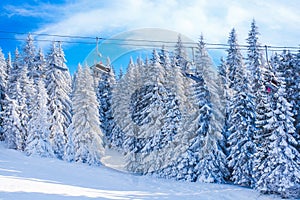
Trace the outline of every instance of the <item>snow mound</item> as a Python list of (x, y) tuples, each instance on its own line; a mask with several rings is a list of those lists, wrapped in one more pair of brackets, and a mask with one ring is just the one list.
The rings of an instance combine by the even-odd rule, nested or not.
[(125, 167), (125, 159), (123, 155), (119, 152), (115, 150), (107, 148), (105, 150), (105, 155), (106, 156), (102, 157), (101, 162), (103, 165), (113, 169), (118, 170), (116, 171), (126, 172)]
[(122, 156), (114, 151), (107, 150), (106, 155), (102, 160), (106, 166), (95, 167), (84, 164), (73, 163), (69, 163), (59, 160), (50, 158), (28, 157), (20, 152), (4, 148), (3, 144), (0, 144), (0, 199), (11, 200), (20, 199), (24, 200), (39, 199), (47, 200), (94, 199), (187, 199), (203, 199), (207, 200), (211, 199), (215, 200), (222, 199), (233, 200), (239, 199), (248, 200), (256, 199), (263, 200), (274, 199), (274, 196), (269, 196), (261, 195), (257, 192), (253, 190), (241, 187), (229, 185), (180, 182), (155, 178), (148, 176), (136, 176), (125, 173), (121, 173), (107, 167), (112, 167), (118, 170), (123, 170), (123, 165)]

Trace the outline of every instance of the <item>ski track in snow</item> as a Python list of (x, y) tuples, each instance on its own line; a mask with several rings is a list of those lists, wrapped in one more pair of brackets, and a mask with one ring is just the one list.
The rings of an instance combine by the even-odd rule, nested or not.
[[(16, 200), (20, 199), (25, 200), (31, 200), (40, 199), (44, 200), (95, 199), (179, 199), (228, 200), (232, 199), (236, 200), (253, 199), (266, 200), (279, 198), (272, 196), (262, 195), (255, 191), (250, 189), (237, 186), (221, 184), (189, 183), (155, 178), (150, 176), (140, 176), (124, 173), (124, 162), (116, 152), (112, 151), (106, 151), (107, 155), (102, 159), (106, 166), (89, 166), (85, 164), (69, 163), (59, 160), (51, 158), (27, 157), (23, 153), (13, 150), (5, 149), (1, 143), (0, 146), (0, 200)], [(115, 168), (115, 169), (108, 168), (108, 166)], [(119, 170), (123, 172), (116, 171)]]

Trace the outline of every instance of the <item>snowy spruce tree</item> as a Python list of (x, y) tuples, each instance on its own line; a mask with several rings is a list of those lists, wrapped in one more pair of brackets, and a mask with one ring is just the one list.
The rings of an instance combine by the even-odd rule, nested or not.
[[(195, 73), (196, 79), (193, 85), (193, 92), (190, 100), (194, 103), (196, 110), (188, 115), (189, 117), (184, 128), (186, 132), (183, 137), (189, 137), (187, 144), (190, 146), (184, 156), (183, 163), (178, 165), (178, 167), (188, 171), (188, 178), (185, 179), (191, 181), (212, 182), (224, 182), (224, 178), (228, 174), (225, 163), (225, 155), (220, 150), (217, 145), (219, 140), (222, 139), (221, 130), (221, 126), (217, 124), (216, 118), (219, 117), (217, 113), (217, 102), (219, 98), (217, 97), (218, 93), (215, 80), (216, 76), (212, 70), (213, 66), (212, 62), (205, 48), (203, 37), (201, 36), (197, 47), (195, 65), (196, 66)], [(181, 165), (185, 163), (191, 166), (186, 169)], [(212, 101), (212, 95), (214, 98), (215, 102)], [(211, 80), (207, 80), (209, 76)]]
[(72, 138), (73, 142), (74, 158), (68, 157), (70, 155), (65, 155), (65, 158), (69, 158), (67, 160), (78, 162), (86, 163), (90, 165), (100, 165), (100, 160), (104, 153), (103, 140), (103, 135), (100, 128), (98, 106), (96, 94), (94, 89), (94, 85), (93, 78), (91, 74), (90, 69), (86, 66), (82, 71), (80, 65), (77, 74), (75, 86), (72, 99), (72, 107), (73, 113), (72, 122), (68, 131), (72, 131)]
[(266, 150), (258, 149), (257, 156), (259, 159), (256, 163), (255, 170), (260, 171), (260, 175), (257, 180), (256, 189), (264, 193), (278, 194), (285, 198), (293, 197), (298, 199), (300, 195), (299, 191), (300, 187), (300, 153), (296, 148), (297, 142), (294, 136), (295, 129), (293, 121), (292, 105), (287, 101), (286, 97), (285, 82), (281, 73), (276, 73), (279, 79), (280, 83), (278, 90), (274, 94), (274, 104), (268, 120), (264, 127), (268, 132), (264, 139), (266, 140), (265, 149)]
[(33, 78), (31, 73), (34, 69), (34, 61), (36, 52), (35, 49), (34, 42), (33, 38), (31, 34), (28, 34), (25, 45), (23, 49), (23, 63), (24, 67), (26, 67), (28, 72), (29, 78)]
[[(5, 135), (6, 139), (4, 140), (10, 140), (9, 148), (15, 148), (15, 149), (23, 151), (25, 147), (27, 137), (27, 133), (28, 113), (26, 101), (25, 88), (27, 88), (27, 85), (23, 84), (26, 80), (26, 72), (28, 72), (24, 68), (22, 64), (22, 59), (19, 53), (18, 49), (15, 50), (15, 56), (12, 67), (9, 73), (9, 77), (7, 85), (7, 91), (4, 103), (5, 104), (4, 113), (5, 118), (9, 118), (10, 115), (13, 115), (12, 119), (6, 119), (3, 126), (4, 130), (3, 131)], [(6, 132), (9, 127), (14, 130)]]
[(32, 115), (32, 111), (34, 108), (35, 100), (36, 102), (35, 95), (35, 88), (34, 84), (33, 79), (30, 79), (28, 75), (28, 68), (24, 66), (23, 66), (19, 73), (18, 82), (19, 80), (21, 90), (21, 94), (19, 96), (19, 101), (23, 106), (23, 104), (27, 105), (23, 107), (23, 116), (22, 123), (26, 130), (27, 130), (27, 125)]
[(33, 79), (35, 84), (37, 84), (40, 78), (44, 80), (45, 70), (47, 62), (46, 61), (45, 57), (41, 48), (40, 48), (34, 58), (33, 65), (32, 69), (29, 72), (29, 78)]
[(2, 54), (2, 50), (0, 47), (0, 141), (2, 141), (4, 140), (3, 131), (1, 129), (2, 127), (3, 117), (1, 113), (3, 113), (4, 108), (4, 102), (6, 91), (7, 80), (8, 76), (7, 71), (7, 64), (3, 52)]
[(27, 138), (25, 151), (27, 155), (37, 155), (43, 157), (55, 157), (50, 143), (50, 126), (49, 119), (50, 115), (48, 108), (48, 97), (45, 86), (43, 80), (39, 80), (36, 87), (35, 100), (35, 104), (31, 112), (32, 116), (28, 123), (28, 138)]
[(222, 112), (224, 117), (223, 122), (222, 131), (222, 135), (223, 139), (219, 141), (219, 145), (223, 151), (225, 155), (229, 156), (228, 155), (228, 148), (227, 141), (229, 134), (228, 128), (229, 124), (229, 109), (230, 101), (229, 94), (228, 73), (226, 61), (222, 58), (221, 57), (221, 62), (219, 66), (218, 67), (218, 73), (220, 88), (220, 103), (223, 104), (223, 109), (220, 111)]
[(48, 105), (50, 112), (50, 131), (51, 129), (50, 138), (51, 144), (53, 149), (56, 156), (61, 159), (64, 154), (64, 147), (67, 141), (67, 129), (71, 121), (71, 102), (70, 98), (71, 88), (71, 79), (69, 71), (65, 63), (66, 62), (62, 48), (60, 43), (56, 44), (54, 41), (47, 59), (47, 65), (45, 71), (46, 75), (45, 80), (46, 87), (49, 98)]
[(184, 99), (182, 89), (182, 81), (183, 75), (180, 68), (176, 66), (172, 65), (172, 61), (169, 57), (169, 53), (163, 47), (160, 53), (160, 62), (164, 68), (164, 71), (166, 94), (164, 101), (162, 113), (164, 113), (163, 124), (161, 131), (162, 138), (157, 138), (160, 140), (158, 156), (156, 160), (159, 170), (154, 172), (162, 177), (167, 177), (171, 175), (160, 173), (170, 168), (174, 159), (175, 155), (173, 151), (174, 149), (174, 142), (177, 135), (181, 132), (182, 124), (182, 111), (183, 106), (181, 101)]
[(261, 50), (261, 45), (259, 42), (259, 37), (258, 39), (259, 34), (257, 25), (255, 20), (253, 20), (251, 24), (251, 28), (248, 34), (247, 43), (248, 44), (247, 49), (247, 53), (246, 62), (247, 70), (249, 77), (249, 82), (253, 84), (249, 85), (251, 90), (250, 91), (254, 97), (255, 98), (260, 87), (261, 75), (261, 69), (263, 66), (264, 62)]
[[(189, 68), (191, 63), (189, 61), (187, 53), (186, 48), (183, 43), (181, 37), (181, 35), (178, 35), (178, 37), (177, 42), (175, 46), (174, 53), (172, 61), (172, 65), (174, 66), (175, 73), (180, 70), (180, 73), (184, 74), (190, 70)], [(187, 98), (191, 95), (191, 89), (192, 81), (191, 79), (186, 77), (187, 76), (178, 77), (181, 75), (177, 74), (178, 75), (180, 75), (175, 78), (179, 78), (179, 81), (181, 81), (180, 78), (182, 78), (182, 86), (177, 86), (178, 91), (180, 96), (180, 99), (182, 106), (181, 105), (183, 116), (183, 120), (193, 108), (193, 104), (189, 102)], [(180, 84), (180, 82), (179, 82), (175, 85)]]
[[(135, 155), (136, 152), (140, 151), (141, 146), (140, 145), (137, 138), (138, 138), (139, 128), (137, 118), (136, 119), (137, 112), (131, 112), (135, 107), (135, 100), (137, 96), (138, 92), (137, 92), (141, 86), (141, 69), (139, 65), (135, 65), (131, 57), (128, 65), (127, 72), (119, 82), (119, 86), (114, 90), (119, 94), (115, 93), (115, 104), (116, 108), (114, 114), (118, 123), (124, 134), (123, 139), (123, 149), (129, 159), (130, 155)], [(134, 160), (128, 159), (127, 167), (129, 171), (130, 170), (136, 168)]]
[(223, 112), (226, 104), (224, 105), (222, 101), (223, 99), (222, 88), (220, 85), (220, 80), (215, 68), (213, 62), (206, 49), (204, 41), (203, 35), (201, 35), (196, 49), (195, 60), (195, 65), (196, 69), (195, 70), (196, 74), (202, 73), (206, 85), (210, 94), (210, 98), (212, 110), (212, 117), (211, 124), (213, 128), (211, 130), (212, 134), (219, 134), (220, 138), (220, 142), (225, 140), (227, 138), (222, 138), (222, 130), (224, 122), (225, 117)]
[(202, 149), (205, 144), (205, 139), (208, 134), (211, 124), (211, 117), (212, 111), (210, 99), (210, 95), (207, 87), (203, 78), (203, 75), (200, 71), (197, 75), (198, 81), (194, 83), (193, 87), (194, 93), (192, 99), (190, 99), (193, 103), (197, 105), (197, 110), (190, 114), (189, 119), (189, 123), (185, 125), (184, 129), (184, 133), (182, 136), (183, 144), (188, 145), (188, 147), (181, 157), (177, 166), (178, 172), (177, 179), (181, 179), (189, 181), (197, 181), (201, 172), (204, 172), (203, 169), (197, 169), (198, 165), (200, 167), (201, 154)]
[[(297, 133), (299, 138), (300, 136), (300, 100), (300, 96), (299, 91), (292, 95), (296, 95), (294, 97), (295, 104), (293, 105), (297, 107), (294, 107), (294, 110), (297, 110), (297, 113), (294, 113), (294, 117), (295, 121), (294, 123), (296, 128), (296, 135)], [(299, 89), (300, 87), (300, 79), (299, 81), (300, 75), (300, 49), (294, 56), (293, 62), (294, 70), (295, 75), (294, 75), (296, 79), (294, 87), (298, 88)], [(300, 139), (298, 139), (299, 146), (298, 147), (299, 152), (300, 150)]]
[(225, 163), (226, 159), (225, 155), (219, 150), (217, 145), (218, 141), (221, 137), (220, 132), (216, 131), (216, 127), (212, 127), (212, 121), (214, 118), (212, 107), (211, 95), (204, 79), (204, 70), (208, 74), (209, 69), (203, 69), (207, 67), (212, 67), (212, 64), (204, 47), (204, 43), (200, 43), (198, 51), (196, 65), (196, 74), (194, 75), (190, 95), (187, 99), (192, 105), (192, 110), (186, 115), (182, 125), (177, 135), (175, 135), (173, 141), (169, 142), (167, 150), (163, 153), (168, 154), (167, 159), (171, 158), (167, 164), (163, 165), (163, 168), (158, 171), (158, 175), (162, 177), (173, 178), (180, 180), (209, 182), (224, 182), (224, 177), (228, 174)]
[(153, 50), (151, 62), (147, 67), (146, 65), (144, 73), (148, 78), (143, 80), (144, 82), (140, 89), (136, 90), (131, 99), (131, 113), (133, 114), (132, 119), (139, 130), (139, 134), (131, 139), (138, 140), (139, 145), (142, 146), (140, 150), (134, 152), (130, 152), (126, 158), (128, 163), (127, 168), (133, 170), (140, 173), (146, 174), (154, 171), (159, 168), (156, 161), (158, 152), (161, 147), (161, 143), (164, 138), (161, 131), (163, 124), (162, 120), (165, 113), (162, 112), (163, 106), (163, 100), (166, 96), (166, 90), (164, 86), (165, 81), (164, 76), (164, 69), (160, 62), (159, 56), (156, 50)]
[(187, 54), (186, 49), (182, 41), (181, 35), (179, 34), (178, 36), (177, 43), (176, 43), (174, 51), (175, 65), (180, 67), (182, 70), (186, 71), (188, 66), (188, 58)]
[[(21, 107), (16, 99), (10, 97), (10, 95), (5, 95), (3, 111), (3, 121), (2, 128), (5, 142), (8, 148), (14, 149), (21, 150), (25, 147), (25, 130), (21, 123), (20, 115), (21, 111)], [(15, 92), (19, 93), (20, 91), (19, 83), (14, 84), (15, 90)], [(10, 81), (7, 86), (10, 87)]]
[(229, 35), (229, 37), (228, 41), (229, 47), (227, 51), (227, 55), (226, 62), (228, 69), (228, 75), (229, 87), (230, 89), (228, 94), (231, 96), (232, 96), (232, 91), (230, 91), (234, 86), (235, 79), (237, 71), (237, 67), (238, 68), (242, 66), (242, 56), (240, 52), (239, 51), (239, 47), (237, 43), (237, 38), (235, 29), (233, 28)]
[(299, 105), (300, 101), (300, 91), (299, 84), (300, 80), (299, 75), (299, 67), (295, 61), (296, 57), (295, 55), (294, 55), (289, 51), (284, 50), (279, 56), (279, 54), (275, 54), (271, 60), (273, 65), (277, 72), (281, 72), (282, 75), (286, 84), (286, 97), (288, 102), (292, 104), (292, 108), (293, 118), (295, 119), (294, 124), (297, 130), (295, 134), (295, 136), (299, 142), (300, 140), (299, 127), (296, 126), (299, 124), (300, 113), (300, 109)]
[[(223, 106), (220, 99), (220, 86), (218, 86), (218, 77), (213, 65), (213, 63), (206, 50), (204, 40), (201, 34), (196, 53), (196, 74), (200, 79), (200, 81), (196, 84), (196, 88), (198, 88), (194, 90), (194, 95), (199, 95), (197, 104), (201, 116), (198, 121), (198, 126), (202, 128), (202, 127), (206, 127), (206, 135), (204, 130), (202, 133), (205, 137), (203, 138), (205, 142), (201, 148), (200, 157), (200, 162), (197, 164), (196, 169), (201, 170), (197, 181), (208, 182), (216, 182), (220, 183), (225, 181), (226, 177), (228, 176), (228, 172), (226, 164), (226, 157), (224, 153), (219, 145), (221, 141), (225, 139), (222, 136), (222, 123), (224, 117), (222, 113)], [(203, 83), (201, 83), (201, 78), (203, 76)], [(202, 92), (197, 92), (202, 90)]]
[(107, 67), (111, 70), (107, 73), (103, 72), (99, 81), (97, 91), (97, 98), (99, 103), (99, 107), (100, 125), (103, 133), (105, 137), (106, 141), (109, 146), (112, 141), (112, 138), (111, 138), (115, 123), (113, 116), (112, 109), (112, 90), (115, 84), (115, 77), (113, 69), (108, 58), (107, 65), (106, 63)]
[[(232, 172), (231, 180), (236, 184), (247, 186), (253, 186), (254, 182), (252, 168), (253, 170), (253, 155), (255, 151), (254, 137), (255, 127), (255, 108), (254, 101), (249, 88), (248, 76), (244, 65), (242, 61), (242, 55), (238, 46), (236, 37), (234, 35), (230, 35), (228, 55), (230, 55), (233, 60), (227, 59), (227, 63), (234, 63), (238, 64), (235, 69), (232, 85), (232, 96), (228, 110), (228, 131), (229, 135), (228, 139), (229, 153), (228, 160), (229, 160), (228, 164)], [(235, 51), (231, 52), (232, 48)]]
[(191, 83), (190, 80), (185, 77), (183, 72), (180, 67), (175, 64), (176, 63), (176, 59), (174, 57), (171, 61), (171, 68), (169, 69), (167, 68), (165, 69), (169, 71), (168, 74), (169, 79), (168, 77), (166, 84), (167, 84), (166, 87), (171, 90), (170, 92), (175, 94), (175, 95), (178, 100), (180, 110), (182, 114), (182, 115), (187, 112), (190, 108), (188, 107), (191, 105), (186, 103), (188, 102), (186, 89), (188, 89), (187, 85), (185, 83), (189, 84)]
[(256, 182), (261, 177), (262, 169), (257, 168), (263, 161), (268, 153), (267, 144), (268, 146), (268, 137), (271, 131), (271, 126), (267, 124), (272, 121), (274, 104), (277, 102), (274, 99), (274, 91), (268, 90), (268, 86), (272, 77), (274, 77), (273, 68), (269, 65), (263, 65), (261, 72), (262, 73), (260, 86), (255, 100), (259, 100), (255, 108), (255, 116), (256, 114), (255, 127), (254, 139), (256, 146), (256, 151), (254, 155), (254, 159), (253, 176)]

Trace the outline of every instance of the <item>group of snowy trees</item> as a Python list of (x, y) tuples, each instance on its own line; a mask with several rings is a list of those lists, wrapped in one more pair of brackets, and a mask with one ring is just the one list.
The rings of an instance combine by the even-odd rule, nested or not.
[(38, 155), (44, 157), (54, 157), (71, 161), (82, 162), (92, 164), (99, 164), (101, 155), (103, 155), (103, 150), (102, 135), (99, 124), (98, 105), (91, 72), (88, 68), (83, 71), (79, 69), (73, 85), (69, 70), (66, 64), (65, 56), (60, 42), (54, 42), (47, 56), (44, 56), (42, 50), (36, 51), (32, 36), (28, 35), (22, 54), (16, 49), (13, 61), (9, 53), (6, 60), (1, 50), (0, 55), (0, 80), (1, 100), (0, 98), (1, 112), (0, 118), (1, 126), (0, 139), (5, 141), (9, 149), (10, 148), (23, 151), (28, 155)]
[(240, 185), (255, 188), (263, 193), (278, 194), (284, 197), (299, 197), (300, 181), (300, 53), (294, 54), (287, 50), (279, 54), (274, 53), (270, 59), (263, 56), (263, 49), (258, 40), (259, 33), (253, 20), (247, 40), (247, 52), (244, 56), (238, 43), (235, 28), (230, 32), (226, 59), (222, 57), (220, 66), (215, 67), (207, 51), (202, 35), (196, 49), (194, 62), (190, 61), (180, 35), (173, 52), (168, 51), (163, 47), (159, 50), (154, 49), (150, 59), (137, 58), (136, 63), (131, 57), (126, 73), (120, 73), (117, 80), (109, 60), (105, 63), (110, 72), (92, 73), (89, 67), (80, 67), (71, 79), (60, 43), (54, 43), (46, 59), (40, 49), (37, 53), (30, 34), (21, 55), (17, 49), (13, 60), (9, 54), (6, 60), (0, 52), (0, 90), (1, 128), (0, 139), (5, 141), (8, 147), (24, 151), (29, 155), (34, 154), (62, 159), (72, 162), (81, 162), (91, 164), (100, 164), (100, 159), (104, 152), (104, 146), (118, 150), (125, 155), (126, 169), (132, 172), (179, 180), (221, 183), (230, 182)]
[(223, 183), (229, 181), (239, 185), (255, 188), (263, 193), (279, 194), (283, 197), (292, 197), (299, 196), (300, 186), (300, 136), (299, 132), (300, 122), (299, 99), (300, 52), (295, 54), (286, 50), (279, 54), (275, 52), (270, 59), (263, 56), (264, 47), (258, 41), (258, 30), (253, 20), (247, 40), (247, 53), (243, 56), (241, 47), (238, 43), (235, 28), (229, 33), (227, 58), (221, 59), (221, 63), (217, 70), (207, 52), (202, 35), (200, 38), (193, 63), (189, 61), (184, 45), (179, 37), (174, 52), (169, 52), (164, 49), (153, 51), (151, 59), (143, 61), (140, 57), (135, 63), (131, 58), (126, 74), (120, 78), (112, 88), (111, 107), (113, 113), (111, 121), (115, 128), (114, 133), (106, 134), (111, 145), (122, 151), (126, 156), (126, 167), (129, 171), (142, 174), (152, 174), (159, 177), (172, 178), (180, 180)]

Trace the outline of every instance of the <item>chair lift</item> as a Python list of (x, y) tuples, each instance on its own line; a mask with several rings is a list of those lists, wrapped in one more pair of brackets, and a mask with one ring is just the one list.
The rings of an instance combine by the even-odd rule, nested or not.
[[(279, 84), (276, 80), (274, 76), (274, 74), (269, 81), (265, 86), (265, 88), (267, 93), (270, 93), (274, 91), (276, 92), (278, 89)], [(269, 46), (265, 45), (266, 59), (266, 61), (270, 69), (271, 69), (271, 66), (268, 60), (268, 47)]]
[[(96, 63), (91, 67), (94, 68), (103, 72), (108, 73), (110, 72), (110, 68), (106, 67), (102, 62), (101, 60), (100, 62)], [(96, 38), (96, 52), (98, 57), (101, 58), (102, 58), (102, 56), (98, 49), (98, 42), (99, 38), (97, 36)]]
[(279, 84), (275, 79), (273, 76), (272, 78), (266, 85), (266, 90), (269, 94), (270, 93), (273, 91), (277, 91), (278, 89), (278, 84)]

